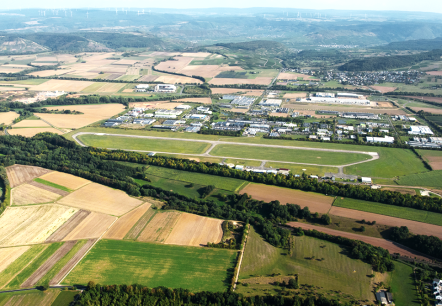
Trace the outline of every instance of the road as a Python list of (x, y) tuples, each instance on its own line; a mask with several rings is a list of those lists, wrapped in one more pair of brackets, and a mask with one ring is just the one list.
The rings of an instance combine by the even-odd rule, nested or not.
[[(289, 164), (332, 167), (338, 168), (339, 173), (343, 173), (343, 168), (345, 167), (363, 163), (373, 161), (379, 158), (378, 152), (365, 152), (349, 150), (341, 150), (317, 148), (301, 147), (291, 146), (273, 145), (263, 144), (243, 143), (211, 140), (191, 139), (174, 138), (151, 136), (144, 136), (121, 134), (100, 133), (88, 132), (78, 132), (71, 137), (81, 146), (86, 147), (86, 145), (78, 139), (78, 136), (85, 135), (96, 135), (105, 136), (124, 137), (144, 139), (155, 139), (159, 140), (191, 142), (199, 142), (211, 144), (210, 148), (202, 154), (193, 154), (177, 153), (153, 151), (133, 150), (124, 150), (127, 151), (131, 151), (145, 153), (153, 152), (157, 153), (182, 155), (191, 156), (212, 157), (230, 159), (238, 159), (238, 157), (224, 156), (218, 156), (210, 154), (214, 147), (221, 144), (235, 145), (281, 149), (305, 150), (310, 151), (322, 151), (326, 152), (349, 153), (365, 154), (370, 156), (371, 159), (353, 163), (341, 165), (326, 165), (320, 164), (302, 163), (282, 161), (261, 159), (240, 158), (240, 159), (253, 161), (268, 162), (275, 162)], [(117, 148), (106, 148), (112, 150), (122, 150)]]

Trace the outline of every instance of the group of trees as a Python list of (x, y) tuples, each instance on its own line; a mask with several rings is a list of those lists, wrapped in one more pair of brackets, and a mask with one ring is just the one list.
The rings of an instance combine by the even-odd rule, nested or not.
[(405, 225), (400, 227), (394, 227), (390, 236), (392, 240), (400, 243), (413, 249), (418, 250), (422, 253), (429, 255), (435, 258), (442, 259), (442, 240), (437, 237), (433, 236), (421, 235), (415, 235), (409, 232), (408, 228)]
[(233, 292), (212, 292), (206, 291), (193, 293), (185, 289), (172, 289), (164, 287), (150, 288), (140, 285), (118, 285), (106, 286), (96, 285), (90, 281), (85, 291), (80, 295), (78, 295), (73, 305), (78, 306), (92, 306), (111, 305), (120, 306), (143, 305), (149, 306), (160, 305), (180, 305), (184, 306), (191, 305), (209, 306), (214, 305), (237, 306), (338, 306), (349, 306), (355, 304), (351, 302), (340, 302), (336, 300), (330, 299), (322, 295), (305, 297), (295, 296), (290, 297), (281, 295), (275, 296), (270, 295), (262, 296), (251, 296), (247, 297)]
[(10, 185), (5, 167), (1, 166), (0, 167), (0, 187), (1, 191), (0, 202), (0, 215), (5, 209), (9, 202), (10, 192)]

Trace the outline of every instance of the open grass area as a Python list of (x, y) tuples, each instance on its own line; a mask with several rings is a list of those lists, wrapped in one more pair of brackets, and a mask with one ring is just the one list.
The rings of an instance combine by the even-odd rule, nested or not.
[(281, 163), (271, 162), (267, 162), (264, 167), (271, 167), (276, 169), (281, 168), (289, 169), (291, 172), (291, 174), (301, 174), (304, 172), (309, 175), (317, 175), (322, 176), (326, 173), (329, 172), (334, 173), (338, 173), (338, 168), (334, 167), (320, 166), (300, 165), (292, 164)]
[(232, 276), (237, 252), (223, 249), (214, 249), (134, 242), (130, 241), (100, 240), (82, 261), (67, 277), (63, 282), (67, 284), (86, 284), (91, 280), (104, 285), (119, 284), (132, 284), (136, 283), (150, 287), (165, 286), (171, 288), (184, 288), (194, 291), (226, 291)]
[(174, 141), (172, 140), (150, 139), (141, 139), (124, 137), (112, 136), (82, 135), (78, 137), (85, 145), (103, 148), (108, 148), (132, 150), (155, 151), (177, 153), (200, 154), (205, 152), (211, 145), (207, 143)]
[(71, 192), (72, 190), (63, 186), (50, 182), (43, 179), (37, 178), (35, 178), (34, 181), (45, 185), (59, 189), (64, 191)]
[(354, 153), (328, 152), (322, 151), (301, 150), (280, 148), (247, 146), (235, 145), (219, 144), (209, 153), (214, 156), (224, 156), (244, 158), (258, 159), (293, 162), (317, 164), (322, 165), (341, 165), (371, 159), (369, 155)]
[(79, 292), (77, 291), (62, 291), (57, 297), (54, 301), (51, 306), (69, 306), (69, 305), (73, 300), (74, 302), (74, 298)]
[(151, 166), (145, 171), (149, 175), (159, 177), (166, 178), (170, 180), (182, 181), (184, 182), (197, 184), (205, 186), (212, 185), (219, 189), (222, 189), (230, 191), (237, 191), (248, 182), (242, 180), (231, 178), (216, 176), (208, 174), (197, 173), (178, 170), (161, 167)]
[(41, 253), (27, 266), (8, 284), (6, 288), (10, 289), (15, 288), (19, 288), (21, 284), (25, 281), (55, 252), (58, 248), (62, 246), (64, 242), (58, 242), (50, 245)]
[(334, 206), (369, 212), (394, 217), (416, 221), (426, 223), (442, 226), (442, 215), (437, 213), (410, 208), (406, 207), (402, 207), (391, 205), (354, 199), (337, 197), (333, 204)]
[[(262, 294), (263, 289), (270, 293), (275, 289), (281, 289), (270, 284), (276, 281), (286, 280), (295, 274), (299, 274), (299, 285), (307, 284), (315, 286), (312, 291), (344, 299), (350, 295), (357, 299), (367, 299), (374, 300), (371, 291), (371, 279), (367, 276), (372, 273), (371, 266), (359, 260), (355, 260), (348, 257), (345, 250), (338, 245), (311, 237), (295, 237), (293, 255), (288, 255), (287, 250), (275, 248), (263, 240), (260, 235), (251, 229), (245, 251), (242, 267), (240, 273), (240, 282), (250, 284), (246, 286), (240, 285), (237, 292), (250, 295)], [(340, 295), (330, 290), (343, 292)], [(299, 293), (304, 293), (299, 289)], [(273, 274), (281, 274), (276, 276)]]
[(412, 174), (400, 177), (396, 182), (400, 185), (411, 186), (419, 186), (426, 187), (442, 189), (442, 170), (438, 170), (424, 173)]
[(395, 270), (391, 273), (390, 280), (390, 284), (392, 289), (393, 299), (396, 306), (416, 306), (421, 305), (418, 300), (413, 278), (413, 269), (409, 266), (405, 264), (399, 262), (395, 262)]

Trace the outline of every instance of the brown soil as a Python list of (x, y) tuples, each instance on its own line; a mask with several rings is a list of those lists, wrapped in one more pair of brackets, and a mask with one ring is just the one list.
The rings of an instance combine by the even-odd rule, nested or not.
[(318, 194), (306, 192), (290, 189), (272, 186), (257, 184), (250, 184), (240, 191), (241, 194), (247, 193), (257, 200), (268, 202), (276, 200), (280, 201), (280, 203), (284, 205), (289, 203), (292, 204), (297, 204), (303, 207), (308, 206), (311, 212), (327, 213), (332, 206), (334, 198)]
[(91, 213), (89, 211), (81, 210), (80, 210), (67, 221), (45, 241), (46, 243), (51, 242), (56, 242), (61, 241), (75, 228)]
[(47, 274), (54, 265), (61, 259), (73, 248), (77, 241), (70, 241), (65, 243), (50, 257), (20, 286), (23, 288), (31, 287), (35, 285), (43, 276)]
[(413, 258), (416, 257), (423, 260), (432, 260), (432, 259), (406, 247), (394, 242), (387, 240), (379, 238), (370, 237), (366, 236), (334, 230), (323, 227), (308, 224), (297, 222), (289, 222), (287, 225), (294, 227), (300, 227), (306, 230), (315, 230), (332, 235), (339, 236), (350, 239), (359, 240), (377, 247), (381, 247), (387, 250), (392, 254), (397, 253), (401, 254), (401, 255)]
[(390, 102), (376, 102), (378, 105), (378, 107), (386, 108), (390, 108), (394, 107), (392, 103)]
[(146, 203), (125, 215), (117, 220), (109, 230), (105, 233), (104, 238), (113, 239), (123, 239), (130, 230), (137, 222), (146, 212), (151, 207), (151, 203)]
[(172, 211), (169, 212), (157, 213), (153, 219), (149, 222), (143, 231), (140, 235), (137, 240), (145, 242), (157, 242), (161, 243), (165, 242), (178, 220), (181, 214), (180, 212)]
[(7, 173), (11, 188), (13, 188), (24, 183), (32, 181), (33, 179), (50, 172), (53, 170), (50, 170), (38, 167), (30, 166), (18, 165), (14, 165), (6, 168)]
[(82, 239), (86, 239), (99, 238), (112, 224), (117, 218), (111, 216), (99, 213), (92, 212), (73, 230), (63, 239), (65, 241)]
[(418, 99), (419, 100), (427, 101), (439, 103), (442, 103), (442, 98), (440, 97), (435, 97), (419, 96), (403, 96), (406, 98)]
[(430, 113), (435, 114), (442, 114), (442, 109), (428, 108), (416, 107), (412, 107), (410, 108), (417, 112), (420, 110), (424, 110), (422, 111)]
[(427, 156), (426, 158), (429, 162), (429, 163), (433, 170), (442, 170), (442, 156)]
[(86, 242), (80, 249), (66, 264), (49, 283), (49, 285), (56, 285), (60, 283), (61, 281), (70, 270), (81, 260), (84, 255), (92, 246), (96, 241), (98, 239), (91, 239)]
[(43, 184), (34, 181), (30, 181), (32, 182), (28, 182), (30, 183), (28, 184), (51, 192), (57, 194), (61, 196), (65, 196), (69, 194), (69, 192), (53, 187)]
[(372, 221), (376, 221), (376, 223), (383, 224), (394, 227), (407, 226), (410, 231), (415, 234), (426, 235), (432, 235), (442, 239), (442, 227), (440, 226), (414, 221), (382, 215), (360, 211), (344, 208), (333, 206), (329, 213), (332, 215), (336, 215), (340, 216), (359, 220), (363, 219)]
[(155, 213), (154, 209), (149, 209), (138, 221), (131, 229), (124, 238), (127, 239), (136, 239), (145, 227), (151, 218)]
[(382, 93), (392, 92), (396, 90), (398, 88), (396, 87), (377, 86), (369, 86), (373, 89), (378, 91)]
[(436, 76), (442, 75), (442, 71), (427, 71), (426, 73), (430, 75), (438, 75)]
[(297, 93), (287, 93), (282, 97), (288, 99), (305, 98), (307, 94), (305, 93), (307, 92), (301, 92)]

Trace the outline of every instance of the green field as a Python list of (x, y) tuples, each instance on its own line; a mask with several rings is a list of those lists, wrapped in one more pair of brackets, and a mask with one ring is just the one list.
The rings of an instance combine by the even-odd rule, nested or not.
[(70, 302), (74, 301), (74, 297), (80, 292), (76, 291), (62, 291), (57, 297), (54, 301), (51, 306), (69, 306)]
[(414, 285), (413, 274), (413, 269), (409, 266), (405, 264), (399, 262), (395, 262), (395, 270), (391, 274), (390, 285), (392, 289), (393, 300), (394, 300), (396, 306), (416, 306), (421, 305), (417, 299), (417, 295), (416, 290)]
[[(247, 287), (239, 285), (237, 292), (251, 295), (260, 294), (262, 290), (274, 288), (270, 283), (277, 281), (281, 282), (283, 278), (295, 274), (299, 274), (299, 284), (305, 284), (322, 287), (323, 288), (314, 290), (318, 293), (330, 294), (329, 290), (340, 290), (344, 294), (348, 294), (357, 299), (374, 299), (370, 285), (371, 279), (366, 276), (372, 273), (371, 266), (359, 260), (355, 260), (348, 257), (339, 245), (310, 237), (295, 237), (293, 255), (287, 255), (287, 250), (278, 249), (265, 242), (255, 230), (251, 229), (245, 251), (240, 277), (240, 283), (250, 283)], [(282, 275), (272, 277), (273, 273)]]
[(417, 150), (418, 154), (419, 153), (428, 163), (429, 161), (428, 157), (437, 157), (442, 158), (442, 151), (430, 150)]
[(63, 186), (47, 181), (39, 178), (35, 178), (34, 181), (38, 183), (39, 183), (52, 187), (65, 191), (69, 192), (73, 191)]
[[(4, 293), (0, 294), (0, 306), (30, 306), (41, 305), (45, 306), (54, 305), (53, 303), (59, 295), (61, 291), (58, 289), (50, 289), (45, 292), (34, 290), (24, 292)], [(67, 306), (70, 304), (57, 304), (55, 305), (63, 306), (63, 305)], [(73, 301), (73, 297), (72, 299), (69, 301)]]
[(143, 243), (128, 241), (100, 240), (82, 261), (67, 277), (63, 282), (67, 284), (87, 284), (90, 280), (103, 285), (122, 284), (132, 284), (136, 283), (150, 287), (165, 286), (171, 288), (183, 288), (195, 291), (225, 291), (230, 283), (232, 276), (232, 271), (236, 261), (237, 252), (223, 249), (215, 249)]
[(47, 259), (60, 247), (65, 243), (63, 242), (58, 242), (49, 245), (45, 250), (41, 253), (27, 266), (8, 284), (6, 288), (19, 288), (21, 284), (29, 278)]
[(237, 191), (248, 182), (239, 179), (223, 177), (207, 174), (198, 173), (178, 170), (161, 167), (151, 166), (145, 171), (149, 175), (164, 178), (171, 180), (187, 182), (205, 186), (212, 185), (219, 189), (222, 189), (230, 191)]
[(302, 150), (279, 148), (248, 146), (236, 145), (218, 144), (210, 153), (210, 155), (217, 156), (224, 156), (265, 160), (286, 161), (290, 162), (307, 163), (329, 165), (341, 165), (371, 159), (369, 155), (354, 153), (327, 152), (323, 151)]
[(141, 75), (124, 75), (120, 77), (119, 76), (118, 80), (127, 81), (133, 81), (141, 77), (139, 76)]
[(333, 204), (333, 206), (341, 207), (384, 215), (431, 224), (442, 226), (442, 214), (409, 208), (385, 204), (354, 199), (337, 197)]
[(21, 80), (8, 81), (1, 81), (0, 83), (3, 84), (12, 84), (29, 85), (39, 85), (44, 83), (48, 81), (47, 79), (29, 79), (25, 80)]
[(142, 139), (113, 136), (100, 136), (87, 134), (89, 135), (82, 135), (78, 137), (83, 143), (89, 146), (104, 148), (110, 148), (130, 150), (155, 151), (176, 153), (199, 154), (204, 153), (211, 145), (207, 143), (174, 141), (172, 140), (150, 139)]
[(326, 173), (329, 172), (334, 173), (338, 173), (338, 168), (334, 167), (321, 166), (299, 165), (293, 164), (279, 163), (271, 162), (267, 162), (264, 167), (271, 167), (276, 169), (281, 168), (289, 169), (291, 172), (291, 174), (297, 174), (301, 175), (304, 172), (309, 175), (317, 175), (322, 176)]
[(437, 170), (429, 172), (426, 173), (412, 174), (405, 176), (400, 177), (396, 182), (400, 185), (411, 186), (418, 186), (434, 188), (442, 189), (442, 170)]

